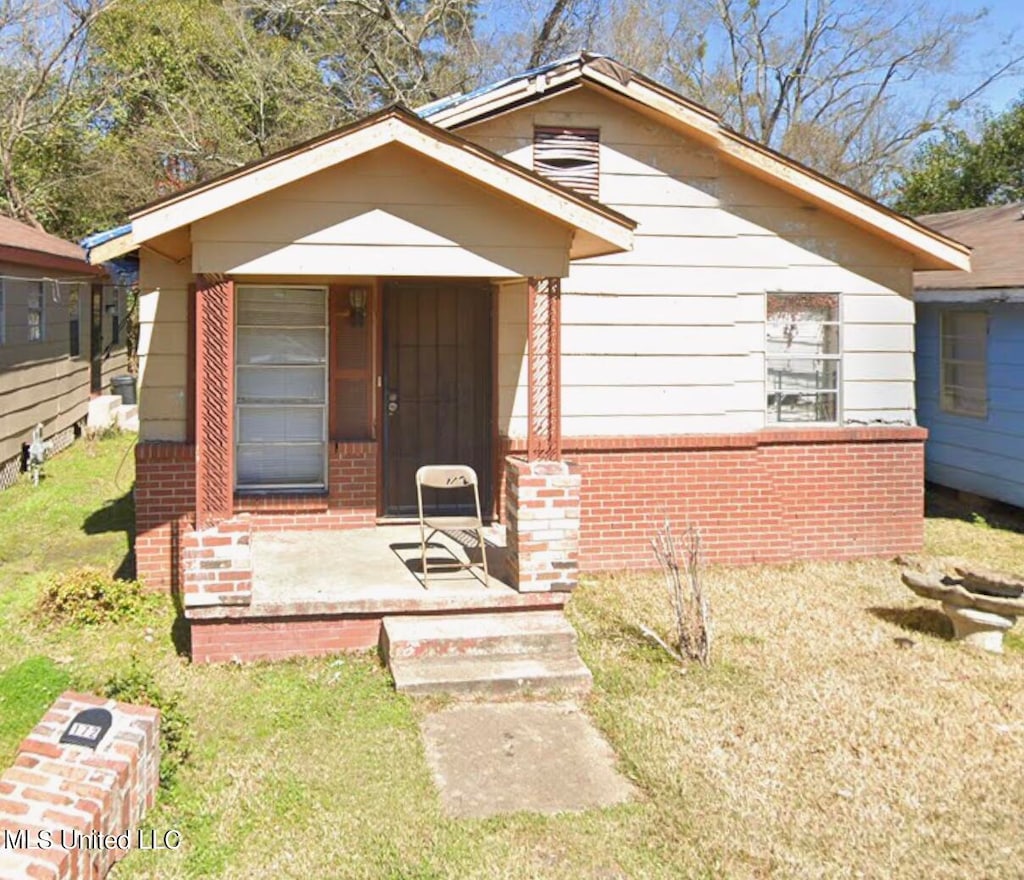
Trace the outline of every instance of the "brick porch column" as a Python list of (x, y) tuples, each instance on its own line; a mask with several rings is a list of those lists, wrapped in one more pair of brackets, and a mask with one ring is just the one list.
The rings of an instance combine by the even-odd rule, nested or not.
[(581, 477), (565, 462), (547, 461), (530, 461), (511, 456), (506, 459), (506, 510), (508, 563), (514, 586), (521, 592), (560, 591), (573, 591), (579, 580), (580, 498)]
[(197, 279), (195, 318), (196, 325), (195, 362), (196, 509), (195, 529), (182, 536), (184, 604), (188, 607), (216, 604), (248, 604), (251, 600), (251, 524), (247, 516), (233, 518), (234, 496), (234, 283), (229, 280), (200, 275)]
[(560, 299), (560, 279), (532, 279), (528, 283), (528, 417), (527, 460), (513, 457), (506, 458), (506, 507), (505, 514), (510, 571), (515, 586), (520, 592), (572, 590), (578, 581), (579, 568), (580, 498), (581, 479), (561, 460)]
[(231, 516), (233, 511), (234, 447), (233, 427), (234, 373), (234, 285), (232, 281), (200, 275), (197, 279), (196, 302), (196, 528), (201, 529)]

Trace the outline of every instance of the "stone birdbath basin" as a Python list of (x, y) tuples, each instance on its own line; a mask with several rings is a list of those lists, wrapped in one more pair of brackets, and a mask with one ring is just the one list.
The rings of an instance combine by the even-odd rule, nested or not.
[(1024, 615), (1024, 579), (1006, 573), (975, 567), (955, 565), (953, 575), (940, 571), (925, 572), (905, 570), (902, 574), (902, 582), (918, 595), (941, 602), (943, 611), (952, 622), (956, 639), (994, 653), (1003, 653), (1003, 634), (1015, 625), (1018, 615)]

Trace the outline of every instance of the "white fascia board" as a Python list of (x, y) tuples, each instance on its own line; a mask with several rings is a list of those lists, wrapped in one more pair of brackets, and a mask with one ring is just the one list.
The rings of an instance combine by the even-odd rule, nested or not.
[(172, 230), (177, 229), (250, 199), (297, 181), (394, 141), (394, 119), (390, 118), (361, 130), (344, 134), (335, 139), (220, 182), (176, 200), (132, 216), (133, 233), (137, 243), (142, 243)]
[(444, 129), (453, 129), (466, 122), (472, 122), (482, 115), (500, 111), (506, 106), (515, 104), (534, 95), (541, 96), (546, 92), (582, 78), (582, 73), (578, 64), (574, 64), (563, 71), (550, 71), (540, 75), (512, 83), (504, 87), (468, 100), (464, 103), (429, 114), (425, 118), (430, 123)]
[(88, 254), (88, 260), (93, 265), (98, 265), (132, 252), (137, 249), (139, 245), (134, 239), (133, 230), (89, 249)]
[(788, 163), (723, 127), (717, 118), (690, 108), (634, 80), (626, 85), (591, 68), (585, 68), (584, 76), (609, 89), (663, 113), (681, 123), (698, 137), (707, 141), (738, 165), (779, 182), (858, 225), (878, 232), (912, 252), (916, 257), (923, 258), (915, 269), (952, 269), (970, 271), (970, 254), (939, 240), (911, 224), (854, 196), (843, 189)]

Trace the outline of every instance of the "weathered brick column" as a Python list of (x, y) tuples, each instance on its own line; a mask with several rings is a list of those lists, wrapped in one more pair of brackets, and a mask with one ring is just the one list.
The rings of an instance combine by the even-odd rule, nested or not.
[(251, 556), (252, 522), (249, 514), (241, 514), (211, 526), (187, 532), (183, 538), (183, 594), (185, 608), (215, 605), (247, 605), (251, 603), (252, 591), (252, 560)]
[(546, 461), (529, 461), (511, 456), (506, 459), (506, 515), (509, 568), (515, 588), (521, 592), (570, 591), (577, 585), (579, 576), (580, 497), (581, 479), (566, 462)]

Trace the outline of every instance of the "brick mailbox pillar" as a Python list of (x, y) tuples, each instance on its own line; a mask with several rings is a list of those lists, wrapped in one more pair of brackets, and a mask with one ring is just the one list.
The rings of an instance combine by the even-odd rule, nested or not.
[[(141, 827), (142, 818), (155, 801), (159, 780), (159, 712), (152, 708), (132, 705), (69, 691), (61, 696), (22, 743), (12, 766), (0, 775), (0, 878), (12, 880), (102, 880), (117, 861), (133, 849), (156, 848), (156, 838)], [(162, 838), (173, 849), (181, 840), (175, 830)]]
[(521, 592), (572, 591), (578, 583), (579, 570), (580, 500), (581, 479), (565, 461), (529, 461), (511, 456), (506, 459), (506, 515), (509, 568), (515, 588)]

